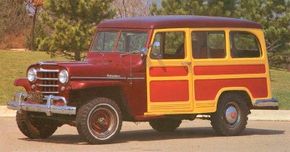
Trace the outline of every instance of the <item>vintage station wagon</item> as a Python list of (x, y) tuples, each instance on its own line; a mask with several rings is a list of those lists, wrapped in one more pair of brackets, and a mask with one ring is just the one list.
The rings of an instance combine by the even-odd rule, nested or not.
[(185, 16), (156, 16), (152, 17), (140, 17), (106, 20), (97, 25), (97, 31), (85, 60), (81, 62), (39, 62), (30, 66), (27, 71), (27, 78), (20, 78), (15, 81), (15, 85), (24, 87), (26, 92), (17, 93), (12, 101), (8, 102), (8, 108), (17, 110), (17, 124), (22, 133), (30, 138), (46, 138), (52, 135), (58, 127), (64, 124), (69, 124), (76, 127), (81, 137), (90, 143), (108, 143), (119, 133), (123, 121), (130, 121), (134, 122), (147, 121), (156, 131), (165, 132), (170, 132), (178, 128), (183, 120), (194, 120), (198, 114), (209, 115), (212, 126), (218, 135), (238, 135), (245, 129), (250, 109), (278, 109), (278, 103), (271, 95), (268, 61), (264, 37), (261, 25), (247, 20), (219, 17)]

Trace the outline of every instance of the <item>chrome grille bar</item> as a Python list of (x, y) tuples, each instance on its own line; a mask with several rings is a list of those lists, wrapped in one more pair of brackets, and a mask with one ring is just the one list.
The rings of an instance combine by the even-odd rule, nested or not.
[(59, 70), (47, 69), (45, 69), (41, 68), (36, 71), (38, 72), (50, 72), (54, 73), (59, 72)]
[(43, 78), (37, 77), (38, 80), (58, 80), (58, 78)]
[(57, 65), (57, 63), (53, 62), (38, 62), (39, 65)]
[(59, 85), (55, 85), (43, 84), (36, 84), (37, 86), (44, 87), (59, 87)]
[(60, 92), (57, 91), (53, 92), (47, 91), (43, 91), (40, 93), (47, 94), (58, 94)]

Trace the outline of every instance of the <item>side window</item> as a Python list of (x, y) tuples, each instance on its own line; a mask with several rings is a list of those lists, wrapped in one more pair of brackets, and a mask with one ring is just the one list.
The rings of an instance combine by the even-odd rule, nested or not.
[(155, 36), (150, 57), (154, 59), (183, 59), (185, 56), (185, 33), (183, 32), (160, 32), (155, 35)]
[(250, 33), (246, 32), (230, 32), (230, 36), (231, 52), (231, 56), (234, 58), (251, 58), (260, 57), (261, 55), (261, 49), (259, 43), (259, 42), (256, 36)]
[(138, 51), (145, 47), (146, 39), (147, 41), (147, 33), (143, 32), (122, 32), (118, 43), (118, 50), (122, 52), (127, 52)]
[(216, 58), (223, 58), (226, 56), (225, 41), (225, 33), (221, 31), (216, 31), (210, 32), (202, 31), (200, 32), (192, 32), (191, 37), (192, 35), (192, 47), (193, 57), (197, 59)]

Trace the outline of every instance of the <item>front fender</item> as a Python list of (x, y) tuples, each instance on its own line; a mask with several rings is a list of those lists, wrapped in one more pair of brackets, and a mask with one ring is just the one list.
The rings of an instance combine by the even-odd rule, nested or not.
[(30, 84), (27, 78), (18, 78), (20, 79), (16, 79), (14, 82), (14, 86), (19, 86), (24, 87), (27, 92), (29, 92), (31, 89)]
[(70, 82), (70, 86), (72, 90), (76, 90), (88, 88), (97, 87), (115, 86), (121, 86), (122, 83), (119, 81), (96, 81), (88, 80), (90, 81), (82, 80), (80, 81), (72, 81)]

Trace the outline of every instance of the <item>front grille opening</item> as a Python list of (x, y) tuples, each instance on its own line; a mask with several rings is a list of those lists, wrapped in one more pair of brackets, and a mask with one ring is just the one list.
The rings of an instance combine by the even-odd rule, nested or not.
[(58, 70), (47, 69), (43, 69), (41, 68), (37, 73), (37, 82), (36, 80), (37, 91), (42, 93), (44, 96), (47, 95), (58, 95), (59, 93), (59, 89), (58, 74)]

